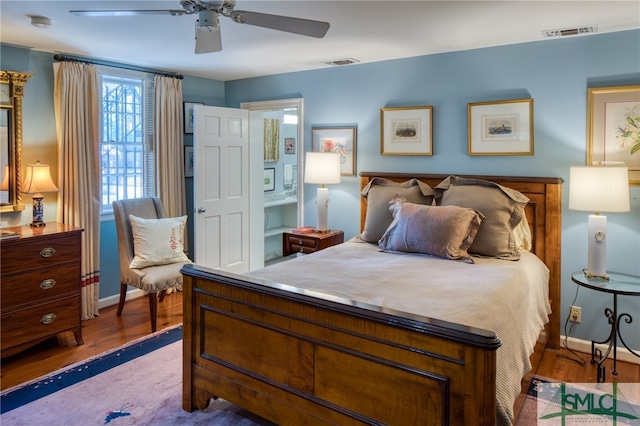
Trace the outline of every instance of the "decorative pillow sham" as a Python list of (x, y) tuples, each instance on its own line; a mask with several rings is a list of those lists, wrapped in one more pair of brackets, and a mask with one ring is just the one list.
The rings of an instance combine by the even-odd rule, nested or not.
[(184, 252), (184, 232), (187, 220), (187, 216), (175, 218), (149, 219), (140, 218), (133, 215), (129, 215), (133, 235), (134, 249), (134, 257), (130, 265), (131, 268), (138, 269), (144, 268), (149, 266), (166, 264), (189, 261)]
[(521, 251), (530, 252), (533, 247), (532, 235), (528, 220), (525, 214), (520, 222), (513, 230), (514, 237), (516, 242), (516, 246), (520, 252)]
[(504, 187), (494, 182), (479, 179), (450, 176), (435, 188), (436, 205), (447, 206), (454, 205), (474, 209), (484, 214), (484, 219), (475, 239), (469, 249), (469, 253), (509, 260), (518, 260), (520, 256), (520, 251), (516, 243), (513, 230), (521, 221), (524, 216), (524, 208), (529, 199), (518, 191)]
[(467, 251), (471, 245), (480, 227), (483, 218), (482, 214), (472, 209), (455, 206), (431, 206), (414, 204), (400, 198), (394, 198), (389, 208), (393, 215), (394, 219), (378, 243), (379, 247), (385, 251), (398, 252), (420, 253), (432, 255), (454, 260), (459, 260), (469, 263), (474, 263)]
[(362, 240), (372, 243), (377, 243), (393, 220), (389, 207), (389, 203), (396, 195), (404, 198), (409, 202), (419, 204), (430, 205), (433, 203), (434, 193), (433, 189), (428, 185), (416, 179), (412, 179), (401, 183), (394, 182), (390, 180), (382, 178), (373, 178), (366, 187), (362, 190), (361, 195), (367, 199), (367, 210), (364, 227), (360, 236)]

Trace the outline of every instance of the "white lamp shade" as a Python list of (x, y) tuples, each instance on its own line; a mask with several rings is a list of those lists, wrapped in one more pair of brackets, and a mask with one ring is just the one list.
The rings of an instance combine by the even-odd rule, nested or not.
[(630, 211), (628, 167), (616, 166), (609, 167), (603, 166), (572, 166), (570, 170), (569, 203), (569, 209), (572, 210), (599, 213), (603, 212), (618, 213)]
[(32, 194), (47, 192), (55, 192), (59, 190), (52, 180), (49, 165), (45, 164), (41, 164), (39, 161), (32, 165), (27, 165), (25, 182), (21, 189), (23, 193)]
[(305, 168), (305, 175), (304, 182), (310, 184), (319, 184), (323, 185), (328, 184), (340, 184), (341, 174), (340, 153), (308, 152), (306, 153)]

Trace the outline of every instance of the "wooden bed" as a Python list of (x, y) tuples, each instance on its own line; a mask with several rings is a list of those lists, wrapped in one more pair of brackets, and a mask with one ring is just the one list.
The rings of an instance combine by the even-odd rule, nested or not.
[[(496, 425), (496, 351), (501, 342), (493, 332), (420, 316), (406, 314), (334, 297), (327, 297), (288, 286), (187, 264), (183, 269), (184, 286), (183, 408), (189, 412), (207, 407), (210, 398), (220, 397), (281, 425), (340, 424)], [(549, 297), (553, 312), (531, 358), (533, 370), (522, 382), (527, 387), (545, 347), (558, 349), (560, 326), (560, 259), (562, 179), (494, 176), (472, 176), (518, 190), (530, 199), (525, 211), (532, 230), (533, 251), (550, 270)], [(414, 177), (434, 187), (448, 176), (362, 172), (361, 189), (375, 176), (401, 182)], [(367, 202), (363, 199), (361, 206), (361, 228), (364, 223)], [(516, 416), (520, 404), (516, 401)]]

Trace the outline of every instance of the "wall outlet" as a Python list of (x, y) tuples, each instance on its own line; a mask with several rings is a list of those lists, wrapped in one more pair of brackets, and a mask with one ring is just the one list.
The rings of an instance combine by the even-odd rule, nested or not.
[(577, 323), (581, 323), (581, 307), (575, 306), (571, 306), (570, 309), (570, 321)]

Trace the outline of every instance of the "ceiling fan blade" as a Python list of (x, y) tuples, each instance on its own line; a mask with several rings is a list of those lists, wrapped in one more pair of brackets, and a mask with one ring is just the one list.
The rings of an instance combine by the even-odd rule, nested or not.
[(288, 32), (312, 37), (321, 38), (325, 36), (330, 26), (329, 22), (324, 22), (298, 18), (247, 11), (237, 10), (230, 14), (231, 19), (237, 23), (245, 24)]
[(220, 28), (202, 26), (196, 28), (196, 36), (195, 53), (198, 54), (222, 51), (222, 46)]
[(80, 16), (102, 17), (107, 16), (133, 16), (144, 15), (167, 14), (174, 16), (182, 15), (188, 13), (184, 10), (176, 9), (174, 10), (71, 10), (70, 13)]

